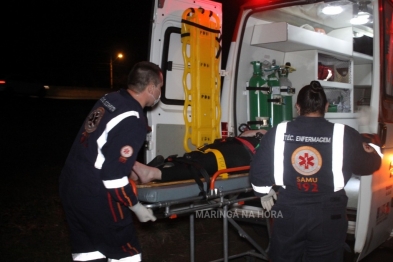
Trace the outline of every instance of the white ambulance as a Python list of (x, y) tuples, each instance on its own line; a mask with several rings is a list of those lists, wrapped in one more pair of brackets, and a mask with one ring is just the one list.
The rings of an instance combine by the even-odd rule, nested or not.
[[(269, 129), (282, 121), (289, 120), (297, 116), (293, 106), (300, 88), (317, 79), (325, 89), (330, 104), (329, 111), (325, 116), (329, 121), (347, 124), (362, 132), (379, 134), (382, 141), (383, 163), (380, 169), (372, 175), (352, 178), (346, 187), (349, 197), (348, 214), (352, 215), (348, 232), (355, 237), (354, 251), (359, 261), (379, 246), (391, 236), (393, 225), (393, 24), (392, 16), (393, 2), (389, 0), (355, 1), (313, 1), (289, 0), (281, 1), (249, 0), (240, 8), (231, 43), (221, 43), (222, 17), (222, 3), (204, 0), (155, 0), (152, 21), (150, 59), (164, 70), (164, 84), (160, 103), (148, 113), (149, 125), (153, 128), (146, 140), (146, 162), (150, 161), (157, 155), (167, 156), (186, 152), (220, 137), (237, 136), (242, 128)], [(226, 65), (221, 64), (221, 44), (231, 44)]]

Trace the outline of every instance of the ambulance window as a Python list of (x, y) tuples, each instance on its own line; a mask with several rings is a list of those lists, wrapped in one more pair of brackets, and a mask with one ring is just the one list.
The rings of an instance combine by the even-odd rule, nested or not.
[(168, 27), (165, 32), (163, 47), (163, 52), (161, 64), (161, 67), (163, 71), (164, 80), (164, 84), (162, 90), (161, 101), (166, 104), (177, 105), (184, 105), (184, 93), (182, 81), (183, 79), (184, 64), (183, 59), (182, 52), (181, 33), (181, 29), (176, 27)]

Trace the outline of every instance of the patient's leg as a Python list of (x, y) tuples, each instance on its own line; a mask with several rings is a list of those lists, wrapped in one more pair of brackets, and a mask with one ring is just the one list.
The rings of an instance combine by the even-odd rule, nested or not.
[(161, 170), (155, 167), (151, 167), (143, 164), (137, 161), (136, 161), (133, 167), (131, 174), (131, 179), (136, 181), (137, 180), (138, 180), (142, 183), (147, 183), (154, 180), (161, 180)]

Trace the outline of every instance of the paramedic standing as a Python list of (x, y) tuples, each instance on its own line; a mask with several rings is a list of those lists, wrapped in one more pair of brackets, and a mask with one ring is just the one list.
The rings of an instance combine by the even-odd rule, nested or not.
[(140, 204), (129, 183), (128, 177), (135, 162), (139, 151), (144, 143), (148, 129), (148, 125), (143, 110), (145, 106), (153, 107), (159, 100), (163, 83), (162, 70), (156, 65), (149, 62), (139, 62), (133, 67), (128, 76), (127, 89), (121, 89), (117, 92), (106, 94), (94, 106), (81, 127), (73, 144), (60, 177), (60, 194), (70, 232), (72, 255), (73, 261), (115, 261), (130, 262), (141, 261), (141, 250), (132, 221), (132, 210), (141, 222), (156, 221), (151, 211)]
[[(280, 124), (270, 130), (262, 139), (250, 167), (250, 178), (252, 186), (256, 195), (261, 197), (262, 206), (271, 211), (272, 219), (272, 231), (270, 243), (269, 258), (274, 262), (307, 261), (323, 262), (342, 261), (348, 223), (346, 217), (347, 198), (344, 187), (353, 174), (362, 175), (368, 175), (379, 169), (381, 162), (379, 147), (366, 143), (362, 136), (354, 129), (346, 125), (329, 123), (324, 117), (328, 104), (324, 91), (319, 82), (313, 81), (308, 85), (304, 86), (298, 94), (296, 106), (299, 116), (293, 121)], [(273, 207), (273, 198), (277, 200)]]

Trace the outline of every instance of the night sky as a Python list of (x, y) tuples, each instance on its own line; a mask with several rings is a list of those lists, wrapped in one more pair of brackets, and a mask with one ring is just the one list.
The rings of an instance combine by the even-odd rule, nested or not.
[(115, 56), (118, 51), (123, 52), (124, 58), (121, 62), (117, 61), (114, 65), (116, 72), (127, 72), (129, 67), (136, 61), (147, 59), (149, 23), (151, 5), (149, 0), (140, 1), (130, 0), (96, 1), (17, 1), (8, 4), (7, 8), (2, 10), (9, 18), (2, 26), (6, 25), (6, 33), (1, 42), (2, 47), (0, 52), (0, 74), (11, 75), (25, 74), (32, 75), (48, 84), (61, 85), (101, 86), (109, 83), (109, 63), (111, 55)]
[[(44, 84), (66, 86), (109, 87), (109, 65), (110, 57), (121, 51), (124, 55), (124, 59), (114, 61), (114, 78), (115, 84), (124, 83), (126, 75), (135, 62), (148, 59), (151, 0), (146, 0), (78, 1), (74, 0), (68, 1), (50, 1), (46, 0), (36, 1), (26, 1), (15, 0), (0, 4), (2, 12), (0, 20), (2, 34), (0, 42), (0, 77), (26, 75)], [(238, 12), (238, 6), (245, 0), (217, 0), (223, 3), (224, 17), (224, 32), (223, 37), (224, 51), (223, 55), (226, 56), (232, 34), (231, 29), (234, 25)]]

